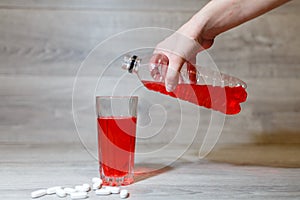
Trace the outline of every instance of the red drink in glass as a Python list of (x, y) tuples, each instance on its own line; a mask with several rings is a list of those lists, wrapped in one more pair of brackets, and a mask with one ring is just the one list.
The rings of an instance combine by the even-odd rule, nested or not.
[[(135, 149), (135, 141), (136, 125), (137, 117), (98, 117), (98, 145), (100, 168), (100, 174), (106, 177), (111, 177), (116, 179), (126, 177), (122, 184), (129, 184), (133, 182), (134, 153)], [(116, 183), (110, 183), (104, 179), (104, 184), (111, 185), (119, 185)]]
[(97, 97), (96, 100), (97, 115), (98, 137), (98, 147), (99, 167), (100, 177), (103, 181), (104, 185), (127, 185), (134, 182), (134, 161), (135, 143), (136, 133), (137, 111), (137, 107), (138, 97), (135, 96), (131, 97), (118, 97), (108, 96), (106, 97)]

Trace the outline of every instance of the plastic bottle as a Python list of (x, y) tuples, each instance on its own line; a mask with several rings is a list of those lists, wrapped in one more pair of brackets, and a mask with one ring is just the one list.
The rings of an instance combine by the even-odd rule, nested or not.
[(122, 68), (128, 70), (129, 73), (135, 73), (139, 78), (146, 88), (172, 97), (181, 99), (200, 106), (219, 111), (226, 114), (235, 114), (239, 113), (241, 109), (240, 104), (241, 103), (246, 101), (247, 95), (246, 89), (247, 87), (246, 83), (235, 77), (221, 73), (218, 71), (208, 68), (189, 64), (185, 64), (181, 70), (179, 78), (179, 82), (175, 90), (171, 92), (167, 92), (165, 88), (164, 78), (166, 70), (168, 66), (168, 58), (162, 54), (158, 55), (159, 59), (156, 59), (155, 62), (151, 60), (152, 54), (150, 55), (142, 55), (141, 57), (134, 55), (130, 56), (130, 55), (124, 57)]

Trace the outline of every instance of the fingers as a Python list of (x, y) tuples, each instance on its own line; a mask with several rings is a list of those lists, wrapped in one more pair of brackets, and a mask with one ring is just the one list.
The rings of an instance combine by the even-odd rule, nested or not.
[[(165, 39), (157, 45), (154, 51), (154, 55), (150, 61), (150, 67), (151, 75), (155, 80), (160, 81), (165, 81), (165, 86), (167, 91), (169, 92), (173, 91), (176, 87), (180, 79), (183, 80), (180, 76), (180, 71), (185, 61), (189, 61), (194, 58), (197, 53), (203, 49), (199, 43), (195, 40), (189, 37), (178, 32), (172, 33), (172, 35)], [(192, 83), (196, 83), (196, 71), (194, 66), (190, 65), (189, 69), (190, 73), (190, 79)], [(164, 55), (166, 56), (161, 56), (161, 54)], [(156, 65), (160, 62), (161, 64)], [(207, 43), (207, 48), (209, 45)]]
[(181, 68), (185, 61), (184, 59), (178, 56), (174, 55), (173, 55), (169, 57), (169, 65), (167, 71), (167, 73), (165, 79), (165, 85), (166, 89), (168, 92), (172, 92), (176, 87), (178, 83), (179, 79), (179, 72), (181, 69)]
[(149, 70), (151, 75), (154, 80), (159, 81), (165, 81), (165, 86), (167, 91), (169, 92), (173, 91), (176, 87), (179, 81), (179, 79), (180, 79), (182, 83), (183, 79), (182, 77), (181, 77), (179, 72), (181, 68), (185, 61), (184, 59), (179, 56), (172, 54), (168, 52), (160, 52), (156, 51), (151, 58), (149, 63)]
[(164, 54), (160, 53), (155, 53), (151, 58), (149, 63), (149, 67), (150, 73), (154, 80), (159, 81), (163, 81), (165, 77), (166, 70), (162, 70), (167, 68), (169, 62), (167, 57)]
[[(150, 73), (154, 80), (159, 81), (165, 81), (165, 85), (166, 89), (168, 92), (172, 92), (176, 87), (178, 83), (178, 82), (183, 81), (182, 77), (180, 75), (180, 71), (182, 67), (185, 62), (185, 60), (179, 56), (174, 54), (164, 52), (164, 53), (160, 52), (160, 53), (157, 52), (151, 57), (149, 67)], [(191, 62), (187, 62), (187, 67), (189, 78), (191, 83), (195, 83), (197, 82), (196, 75), (196, 69), (194, 65), (191, 63), (195, 63), (196, 57), (194, 57), (189, 61)], [(163, 54), (165, 53), (166, 55)]]

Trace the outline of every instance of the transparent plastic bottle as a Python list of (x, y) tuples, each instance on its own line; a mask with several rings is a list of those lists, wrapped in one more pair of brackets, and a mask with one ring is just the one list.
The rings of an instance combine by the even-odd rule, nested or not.
[(132, 55), (128, 55), (124, 57), (122, 67), (130, 73), (135, 73), (147, 89), (158, 92), (166, 95), (184, 100), (199, 106), (203, 106), (207, 108), (219, 111), (226, 114), (237, 114), (241, 111), (240, 103), (246, 101), (247, 95), (246, 89), (247, 87), (246, 83), (237, 78), (209, 68), (189, 64), (185, 64), (181, 70), (179, 76), (179, 81), (175, 90), (171, 92), (166, 92), (164, 81), (165, 74), (168, 64), (168, 58), (161, 54), (155, 61), (151, 60), (153, 54), (140, 56)]

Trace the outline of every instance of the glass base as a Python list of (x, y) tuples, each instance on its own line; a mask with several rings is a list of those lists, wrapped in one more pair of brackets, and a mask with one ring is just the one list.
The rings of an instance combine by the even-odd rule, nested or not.
[(125, 176), (120, 177), (116, 177), (112, 176), (113, 177), (103, 175), (102, 173), (100, 176), (101, 180), (102, 178), (103, 184), (103, 185), (112, 186), (123, 186), (131, 184), (134, 182), (134, 178), (133, 175), (129, 175), (129, 174)]

